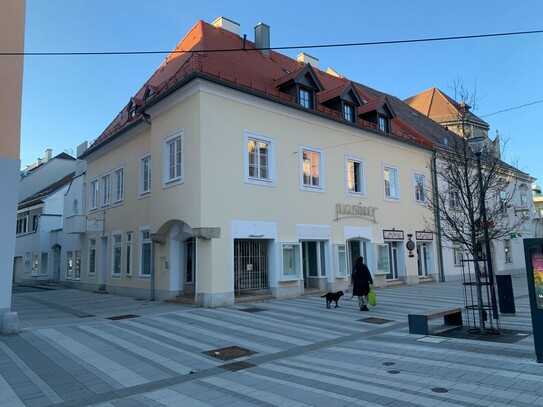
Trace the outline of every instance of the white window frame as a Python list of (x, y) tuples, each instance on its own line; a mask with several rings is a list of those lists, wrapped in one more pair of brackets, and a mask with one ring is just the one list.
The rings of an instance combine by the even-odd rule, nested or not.
[(512, 263), (513, 261), (513, 259), (511, 247), (511, 240), (509, 239), (504, 239), (503, 242), (504, 247), (504, 251), (505, 263)]
[(101, 176), (101, 182), (102, 194), (101, 207), (105, 207), (110, 205), (111, 197), (111, 173), (106, 173)]
[(457, 267), (461, 267), (463, 264), (462, 260), (463, 260), (465, 253), (465, 251), (462, 246), (458, 243), (453, 243), (453, 256), (454, 266)]
[(351, 122), (352, 123), (356, 123), (356, 108), (353, 104), (347, 103), (343, 103), (343, 118), (347, 121)]
[(126, 235), (126, 243), (125, 248), (126, 246), (125, 255), (125, 272), (126, 276), (132, 276), (133, 264), (133, 232), (127, 232)]
[(460, 192), (456, 189), (450, 189), (449, 192), (449, 207), (452, 209), (460, 209), (461, 205), (460, 204), (461, 199), (460, 198)]
[[(244, 182), (250, 184), (254, 184), (266, 186), (276, 186), (275, 142), (275, 140), (270, 137), (249, 132), (244, 132), (244, 136), (243, 140), (244, 146)], [(259, 142), (267, 143), (268, 147), (268, 178), (263, 178), (259, 176), (250, 176), (250, 170), (249, 149), (248, 145), (251, 140)], [(260, 173), (261, 166), (260, 161), (260, 154), (255, 153), (256, 167), (257, 172)]]
[(66, 279), (69, 280), (73, 279), (74, 271), (74, 252), (70, 250), (66, 252)]
[[(112, 248), (111, 255), (111, 275), (117, 277), (121, 276), (122, 264), (122, 233), (123, 232), (119, 231), (112, 232), (111, 247)], [(116, 256), (118, 252), (118, 258)], [(117, 260), (119, 261), (117, 265)]]
[[(426, 182), (426, 178), (425, 174), (418, 172), (414, 172), (413, 175), (413, 185), (414, 201), (419, 204), (426, 204), (427, 202), (426, 192), (427, 192)], [(417, 177), (421, 177), (422, 179), (422, 196), (420, 199), (417, 195), (417, 189), (419, 185), (417, 182)]]
[[(165, 138), (163, 148), (163, 182), (165, 186), (167, 186), (184, 182), (184, 173), (185, 153), (183, 131), (181, 130)], [(170, 170), (171, 169), (170, 162), (170, 148), (172, 145), (177, 146), (177, 141), (179, 141), (179, 147), (181, 151), (179, 153), (175, 149), (174, 156), (174, 170), (175, 174), (171, 177)], [(179, 165), (179, 173), (177, 173), (178, 167)], [(176, 160), (180, 159), (180, 163)]]
[[(376, 263), (377, 269), (376, 274), (384, 275), (388, 275), (390, 273), (391, 267), (390, 268), (391, 261), (389, 249), (389, 245), (387, 243), (384, 243), (380, 244), (376, 244), (375, 247), (376, 259)], [(381, 267), (380, 269), (380, 266), (384, 266), (384, 264), (382, 264), (380, 255), (383, 250), (386, 255), (387, 267), (386, 269)]]
[(81, 276), (81, 269), (82, 261), (81, 254), (81, 250), (74, 250), (74, 276), (74, 280), (80, 280)]
[[(366, 196), (365, 181), (365, 162), (363, 159), (352, 156), (345, 156), (345, 169), (346, 191), (347, 195), (360, 197), (361, 196)], [(359, 185), (360, 191), (352, 190), (350, 189), (351, 177), (349, 165), (352, 161), (353, 165), (353, 169), (358, 163), (361, 174), (360, 176)], [(353, 185), (356, 183), (354, 179), (352, 181)], [(352, 177), (354, 178), (354, 171)]]
[[(400, 200), (400, 193), (399, 172), (398, 167), (391, 165), (387, 164), (383, 164), (382, 168), (383, 182), (383, 189), (384, 199), (387, 201), (392, 201), (396, 202)], [(389, 171), (389, 174), (394, 173), (394, 183), (395, 195), (387, 194), (387, 182), (385, 174), (386, 171)], [(390, 185), (390, 175), (389, 178), (389, 191), (393, 191)]]
[(114, 170), (114, 199), (113, 203), (116, 204), (122, 203), (124, 200), (124, 187), (125, 183), (124, 176), (125, 172), (124, 170), (124, 166), (120, 166)]
[[(325, 180), (324, 155), (323, 150), (312, 147), (304, 145), (299, 145), (299, 155), (300, 177), (300, 188), (306, 191), (321, 192), (325, 192)], [(303, 157), (306, 152), (311, 154), (315, 154), (319, 156), (318, 165), (318, 175), (319, 185), (313, 185), (305, 183), (304, 176), (304, 157)], [(310, 174), (311, 179), (313, 179), (313, 172), (311, 169)]]
[(90, 194), (89, 194), (91, 199), (90, 206), (90, 210), (95, 210), (98, 208), (99, 200), (99, 181), (96, 177), (95, 179), (91, 180), (90, 185)]
[[(280, 270), (280, 281), (287, 281), (300, 280), (302, 277), (302, 248), (299, 242), (282, 242), (278, 243), (279, 257), (281, 272)], [(288, 261), (288, 265), (284, 263)]]
[[(87, 276), (91, 276), (95, 275), (97, 264), (96, 262), (97, 258), (97, 240), (96, 236), (91, 236), (93, 237), (89, 237), (88, 244), (88, 261)], [(93, 252), (94, 250), (94, 267), (91, 267), (91, 252)]]
[(28, 214), (20, 216), (20, 213), (17, 219), (16, 231), (16, 235), (20, 235), (25, 234), (28, 232), (28, 224), (29, 218)]
[(348, 274), (348, 265), (347, 248), (347, 244), (333, 244), (335, 264), (336, 277), (346, 277)]
[[(301, 86), (298, 89), (298, 94), (299, 104), (303, 107), (309, 109), (313, 109), (314, 107), (314, 91), (308, 88)], [(302, 95), (304, 96), (302, 99)]]
[[(150, 194), (152, 186), (151, 182), (152, 178), (152, 163), (151, 154), (145, 154), (140, 157), (140, 169), (139, 171), (140, 175), (139, 190), (140, 196), (146, 196)], [(149, 164), (147, 170), (145, 164), (147, 161)], [(146, 176), (147, 178), (147, 186), (146, 183)]]
[[(152, 261), (152, 243), (150, 237), (150, 226), (144, 226), (139, 228), (139, 278), (150, 278), (153, 266)], [(143, 274), (143, 244), (150, 244), (150, 255), (149, 274)]]

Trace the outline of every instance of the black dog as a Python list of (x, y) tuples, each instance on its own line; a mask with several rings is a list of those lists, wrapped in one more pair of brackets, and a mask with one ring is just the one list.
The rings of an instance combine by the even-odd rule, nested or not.
[(340, 297), (344, 295), (343, 291), (339, 291), (335, 293), (328, 293), (322, 296), (321, 297), (321, 298), (326, 297), (326, 307), (329, 308), (332, 301), (334, 301), (336, 305), (335, 306), (336, 309), (338, 306), (338, 302), (340, 298)]

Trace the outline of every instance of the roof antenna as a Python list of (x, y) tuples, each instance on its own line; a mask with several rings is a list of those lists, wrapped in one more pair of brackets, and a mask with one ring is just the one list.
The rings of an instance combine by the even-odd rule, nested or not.
[(243, 37), (243, 48), (241, 49), (246, 50), (246, 42), (247, 34), (244, 34)]

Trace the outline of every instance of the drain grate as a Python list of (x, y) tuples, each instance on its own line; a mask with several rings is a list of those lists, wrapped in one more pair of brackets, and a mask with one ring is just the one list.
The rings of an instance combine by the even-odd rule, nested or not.
[(448, 389), (440, 387), (434, 387), (436, 388), (432, 388), (431, 391), (438, 393), (444, 393), (448, 392)]
[(392, 374), (399, 374), (400, 372), (400, 370), (392, 369), (393, 370), (388, 370), (387, 373)]
[(222, 368), (226, 370), (233, 371), (233, 372), (252, 367), (256, 366), (255, 365), (247, 362), (241, 361), (239, 362), (235, 362), (219, 366)]
[(205, 354), (216, 358), (222, 360), (230, 360), (245, 356), (252, 355), (256, 353), (256, 352), (248, 349), (237, 346), (231, 346), (229, 347), (221, 348), (203, 352)]
[(382, 319), (384, 318), (368, 317), (370, 318), (366, 318), (358, 320), (359, 321), (374, 324), (384, 324), (390, 322), (392, 322), (392, 320)]
[(385, 361), (387, 362), (383, 362), (383, 365), (386, 366), (390, 366), (395, 365), (395, 362)]
[(253, 307), (249, 308), (243, 308), (239, 310), (243, 312), (254, 313), (259, 312), (266, 311), (265, 309), (256, 307)]
[(126, 319), (135, 318), (139, 317), (139, 315), (129, 314), (125, 314), (127, 315), (123, 315), (117, 316), (109, 317), (106, 319), (113, 320), (121, 320)]

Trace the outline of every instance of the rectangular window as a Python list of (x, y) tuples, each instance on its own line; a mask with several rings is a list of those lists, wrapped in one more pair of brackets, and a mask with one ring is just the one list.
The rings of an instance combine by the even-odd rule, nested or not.
[(504, 246), (505, 262), (507, 263), (511, 263), (512, 261), (512, 257), (510, 240), (508, 239), (503, 241)]
[(184, 166), (183, 157), (183, 141), (182, 132), (179, 132), (165, 139), (164, 152), (164, 182), (168, 183), (176, 181), (182, 181), (183, 175), (183, 164)]
[(306, 108), (311, 109), (313, 108), (313, 92), (309, 90), (304, 88), (300, 88), (299, 91), (299, 101), (300, 105)]
[(33, 252), (32, 255), (31, 272), (31, 276), (36, 276), (38, 275), (39, 265), (39, 253), (35, 252)]
[(364, 161), (348, 157), (346, 161), (347, 181), (347, 192), (351, 194), (358, 194), (363, 195), (365, 191), (364, 190)]
[(91, 183), (91, 202), (90, 209), (97, 209), (98, 205), (99, 193), (99, 187), (98, 180), (93, 180)]
[(17, 223), (16, 228), (16, 234), (23, 234), (27, 233), (28, 217), (27, 212), (18, 215)]
[(132, 276), (132, 245), (133, 233), (131, 232), (127, 232), (126, 235), (126, 275)]
[(123, 201), (124, 197), (124, 168), (120, 168), (116, 170), (115, 171), (115, 196), (114, 194), (115, 201), (113, 202), (117, 203)]
[(323, 189), (323, 185), (322, 152), (315, 150), (311, 150), (302, 148), (301, 159), (302, 187), (308, 189)]
[(107, 175), (102, 176), (102, 206), (106, 206), (109, 205), (110, 201), (110, 174), (105, 174)]
[(384, 274), (388, 274), (390, 271), (390, 265), (389, 248), (387, 244), (376, 244), (377, 256), (377, 273)]
[(454, 259), (454, 265), (457, 266), (462, 266), (464, 257), (464, 251), (461, 246), (461, 245), (457, 243), (453, 245)]
[(151, 189), (151, 156), (146, 156), (141, 159), (140, 166), (140, 193), (141, 195), (150, 193)]
[(387, 117), (383, 116), (379, 116), (378, 121), (379, 126), (379, 130), (386, 133), (389, 133), (389, 120)]
[(66, 275), (66, 279), (72, 279), (73, 277), (74, 264), (73, 253), (72, 251), (67, 251), (67, 264)]
[(89, 263), (88, 274), (90, 275), (94, 275), (96, 268), (96, 240), (95, 238), (91, 238), (90, 240), (89, 238)]
[(336, 271), (336, 276), (343, 277), (347, 276), (347, 249), (345, 244), (335, 244), (334, 247), (334, 252)]
[(460, 208), (461, 206), (460, 194), (458, 190), (454, 189), (451, 189), (449, 193), (449, 203), (451, 208), (456, 209)]
[(140, 276), (151, 276), (151, 255), (152, 245), (150, 237), (150, 233), (149, 230), (142, 230), (140, 234)]
[(186, 270), (185, 282), (190, 284), (194, 283), (195, 268), (196, 264), (195, 265), (196, 252), (195, 254), (196, 247), (195, 238), (190, 238), (185, 241), (185, 272)]
[(423, 174), (415, 173), (413, 177), (414, 189), (414, 194), (415, 202), (419, 203), (423, 203), (426, 202), (426, 192), (425, 177)]
[(245, 153), (245, 182), (254, 184), (267, 185), (274, 185), (275, 181), (274, 140), (268, 137), (248, 133), (244, 133)]
[(356, 122), (355, 117), (355, 109), (353, 105), (348, 104), (344, 104), (343, 107), (343, 116), (345, 120), (355, 123)]
[(38, 228), (38, 215), (33, 215), (32, 230), (34, 233)]
[(121, 266), (122, 234), (114, 234), (113, 237), (112, 260), (112, 275), (120, 275), (121, 271)]
[(301, 277), (300, 247), (300, 243), (280, 243), (280, 247), (282, 260), (282, 277), (285, 279), (295, 279)]
[(75, 253), (74, 272), (74, 279), (80, 280), (81, 268), (81, 252), (80, 250), (76, 250)]
[(384, 182), (385, 198), (390, 199), (395, 199), (395, 200), (399, 199), (398, 183), (397, 178), (397, 169), (389, 166), (384, 166), (383, 170), (384, 178)]

